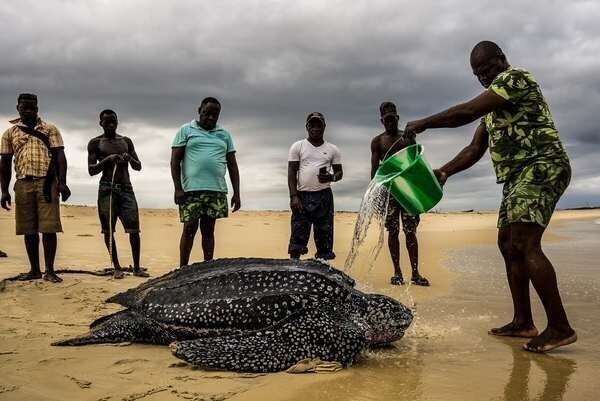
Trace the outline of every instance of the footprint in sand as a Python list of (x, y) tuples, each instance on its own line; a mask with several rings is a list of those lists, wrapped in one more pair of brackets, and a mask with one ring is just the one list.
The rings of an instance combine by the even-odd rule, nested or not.
[(146, 359), (135, 358), (131, 359), (125, 359), (117, 360), (117, 361), (112, 364), (114, 365), (121, 365), (134, 363), (141, 362), (148, 362), (148, 360)]
[(18, 386), (10, 385), (4, 385), (0, 384), (0, 394), (12, 392), (18, 389), (19, 388)]
[(92, 382), (90, 381), (80, 379), (70, 376), (66, 375), (65, 377), (69, 378), (71, 380), (79, 386), (80, 388), (85, 389), (90, 388), (92, 384)]
[(172, 388), (172, 386), (168, 385), (168, 386), (152, 388), (142, 393), (134, 393), (126, 396), (121, 399), (124, 401), (134, 401), (162, 392), (166, 391)]

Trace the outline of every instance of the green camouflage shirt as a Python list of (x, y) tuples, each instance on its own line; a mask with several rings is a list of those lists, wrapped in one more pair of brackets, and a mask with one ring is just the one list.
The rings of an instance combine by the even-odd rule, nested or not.
[(555, 161), (568, 161), (567, 155), (561, 142), (550, 111), (539, 86), (532, 75), (526, 70), (511, 67), (497, 76), (488, 89), (508, 101), (506, 105), (489, 113), (482, 118), (489, 136), (489, 147), (498, 183), (504, 182), (514, 173), (520, 171), (522, 167), (534, 162)]

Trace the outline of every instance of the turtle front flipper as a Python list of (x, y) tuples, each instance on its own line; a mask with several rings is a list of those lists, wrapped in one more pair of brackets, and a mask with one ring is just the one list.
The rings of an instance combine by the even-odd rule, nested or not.
[(273, 372), (287, 369), (302, 360), (319, 358), (324, 361), (335, 361), (347, 366), (354, 362), (360, 352), (367, 343), (363, 332), (345, 317), (329, 309), (319, 308), (301, 311), (289, 316), (277, 324), (266, 329), (253, 331), (242, 334), (198, 339), (171, 343), (171, 350), (176, 357), (203, 368), (244, 372)]
[(162, 328), (158, 323), (131, 310), (124, 310), (113, 314), (102, 317), (93, 322), (90, 326), (90, 330), (88, 334), (69, 339), (58, 341), (51, 344), (54, 346), (75, 346), (91, 344), (127, 342), (139, 342), (165, 345), (175, 340), (172, 334)]

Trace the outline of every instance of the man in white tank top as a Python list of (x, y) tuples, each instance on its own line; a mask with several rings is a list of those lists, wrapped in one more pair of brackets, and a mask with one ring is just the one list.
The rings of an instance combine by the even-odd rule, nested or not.
[(296, 259), (308, 252), (307, 246), (310, 235), (311, 226), (313, 227), (314, 239), (317, 250), (315, 257), (322, 259), (334, 259), (333, 242), (334, 203), (330, 183), (341, 180), (343, 175), (340, 152), (337, 146), (325, 141), (323, 137), (326, 124), (323, 114), (316, 112), (308, 114), (306, 122), (307, 138), (296, 142), (290, 148), (288, 159), (288, 183), (290, 198), (290, 206), (292, 211), (291, 226), (291, 235), (288, 250), (290, 257)]

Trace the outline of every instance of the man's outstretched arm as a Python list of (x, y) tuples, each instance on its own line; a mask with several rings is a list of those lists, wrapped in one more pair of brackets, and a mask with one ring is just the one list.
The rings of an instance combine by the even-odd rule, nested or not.
[(405, 132), (409, 137), (422, 132), (428, 129), (437, 128), (456, 128), (470, 123), (482, 117), (492, 111), (505, 105), (507, 101), (503, 98), (490, 90), (488, 90), (473, 99), (469, 101), (450, 108), (440, 113), (418, 120), (408, 122), (406, 126)]
[(488, 134), (484, 125), (480, 124), (476, 130), (471, 143), (460, 151), (456, 157), (435, 171), (441, 186), (445, 183), (446, 179), (455, 174), (471, 167), (482, 158), (488, 147)]

